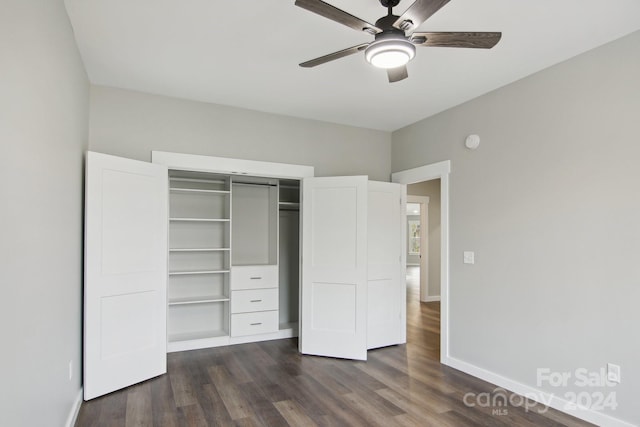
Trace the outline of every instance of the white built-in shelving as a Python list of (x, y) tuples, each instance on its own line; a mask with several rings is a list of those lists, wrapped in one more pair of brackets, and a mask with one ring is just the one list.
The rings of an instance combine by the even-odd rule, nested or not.
[(196, 341), (200, 346), (215, 345), (215, 340), (229, 336), (229, 319), (231, 248), (231, 193), (230, 178), (226, 176), (179, 171), (171, 171), (169, 181), (169, 236), (168, 337), (169, 351), (188, 349)]
[(228, 296), (222, 295), (211, 295), (213, 296), (190, 297), (177, 298), (169, 299), (169, 305), (201, 304), (206, 303), (223, 302), (227, 302), (230, 300)]
[(168, 279), (168, 351), (175, 351), (294, 336), (297, 332), (298, 310), (298, 258), (300, 191), (299, 181), (247, 176), (228, 175), (182, 170), (169, 170), (169, 260)]

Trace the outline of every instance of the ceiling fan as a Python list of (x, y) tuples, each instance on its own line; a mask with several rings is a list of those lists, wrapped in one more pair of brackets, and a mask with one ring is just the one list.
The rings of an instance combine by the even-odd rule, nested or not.
[(394, 15), (391, 9), (399, 4), (400, 0), (379, 0), (383, 7), (388, 8), (388, 14), (378, 19), (374, 25), (320, 0), (296, 0), (295, 5), (359, 31), (363, 31), (375, 36), (375, 41), (368, 43), (364, 43), (301, 63), (301, 67), (309, 68), (363, 51), (367, 61), (376, 67), (386, 69), (390, 83), (399, 81), (408, 77), (406, 64), (415, 56), (415, 46), (438, 47), (491, 48), (497, 44), (501, 37), (501, 32), (415, 32), (420, 25), (451, 0), (417, 0), (400, 16)]

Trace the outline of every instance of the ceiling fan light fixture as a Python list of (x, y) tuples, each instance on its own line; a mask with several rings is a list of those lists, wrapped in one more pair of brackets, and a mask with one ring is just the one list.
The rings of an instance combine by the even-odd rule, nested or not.
[(415, 46), (410, 42), (403, 38), (386, 38), (388, 39), (378, 40), (370, 44), (365, 51), (365, 59), (371, 64), (376, 67), (385, 69), (396, 68), (405, 65), (415, 57)]

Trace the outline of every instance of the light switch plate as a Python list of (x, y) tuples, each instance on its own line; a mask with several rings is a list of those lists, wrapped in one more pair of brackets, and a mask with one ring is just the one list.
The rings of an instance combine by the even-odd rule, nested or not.
[(475, 253), (472, 251), (464, 251), (463, 254), (463, 262), (466, 264), (474, 264), (475, 262)]
[(612, 382), (616, 383), (620, 383), (621, 381), (621, 370), (619, 365), (611, 364), (613, 363), (608, 363), (607, 366), (607, 379)]

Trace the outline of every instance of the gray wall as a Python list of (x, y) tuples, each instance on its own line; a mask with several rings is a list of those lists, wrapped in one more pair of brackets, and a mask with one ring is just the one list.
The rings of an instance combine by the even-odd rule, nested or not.
[[(640, 394), (640, 342), (637, 331), (640, 320), (640, 271), (638, 260), (640, 253), (640, 140), (638, 133), (640, 105), (640, 31), (392, 134), (392, 170), (397, 171), (448, 159), (452, 161), (450, 196), (451, 221), (450, 334), (452, 356), (503, 376), (536, 387), (536, 368), (573, 372), (579, 366), (595, 371), (610, 362), (622, 365), (622, 383), (609, 391), (615, 391), (619, 407), (609, 415), (638, 424), (637, 398)], [(475, 152), (464, 149), (464, 138), (474, 132), (483, 139)], [(462, 251), (476, 251), (476, 265), (462, 264)], [(560, 396), (565, 390), (542, 383), (541, 388)], [(577, 387), (572, 380), (569, 388), (578, 393), (599, 391)]]
[(369, 175), (373, 180), (390, 181), (391, 133), (283, 116), (236, 108), (179, 99), (99, 86), (91, 86), (90, 150), (109, 154), (149, 161), (153, 150), (166, 151), (308, 165), (314, 166), (316, 176), (339, 175)]
[[(81, 388), (81, 319), (83, 154), (88, 136), (88, 81), (76, 47), (62, 0), (8, 0), (2, 2), (0, 17), (0, 191), (2, 197), (0, 228), (2, 307), (0, 311), (0, 325), (3, 344), (0, 359), (1, 370), (0, 424), (8, 426), (62, 426)], [(73, 360), (73, 379), (69, 381), (67, 364)]]
[(441, 260), (441, 198), (440, 179), (433, 180), (407, 185), (407, 195), (424, 196), (429, 197), (428, 218), (428, 296), (440, 296), (441, 280), (440, 266)]

